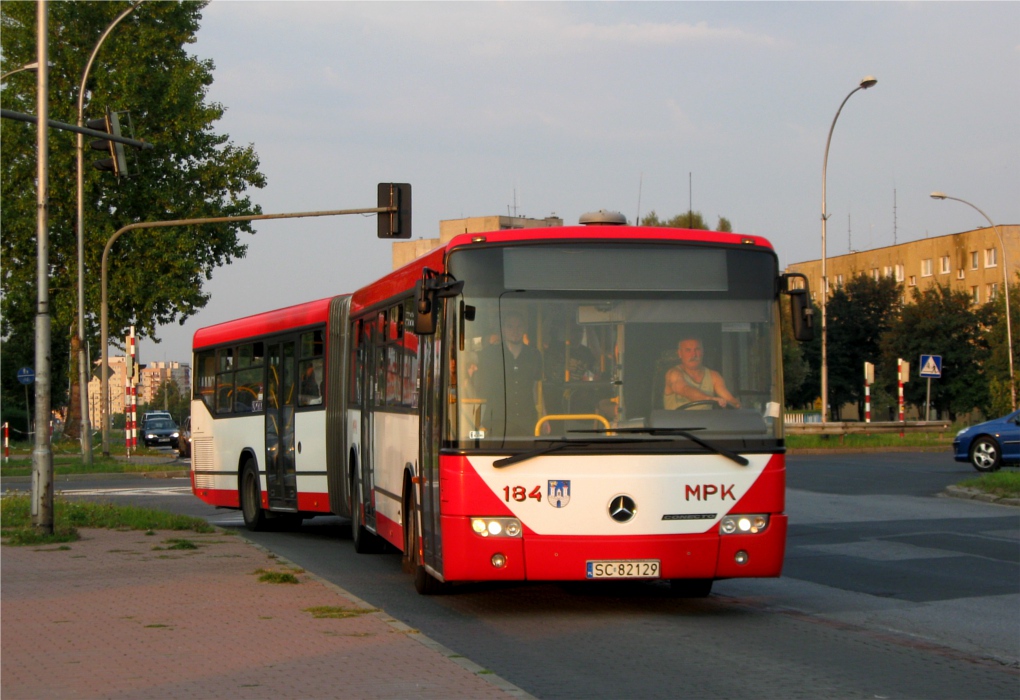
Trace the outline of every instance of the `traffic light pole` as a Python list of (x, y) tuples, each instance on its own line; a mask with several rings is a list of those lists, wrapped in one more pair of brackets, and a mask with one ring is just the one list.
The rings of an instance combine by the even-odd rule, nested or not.
[(115, 241), (123, 234), (136, 229), (157, 228), (264, 220), (319, 217), (358, 214), (394, 214), (400, 211), (398, 206), (306, 212), (199, 218), (150, 222), (141, 222), (127, 225), (115, 232), (108, 240), (103, 252), (101, 266), (101, 397), (102, 453), (104, 457), (109, 457), (109, 403), (108, 380), (108, 303), (107, 290), (108, 268), (108, 255)]

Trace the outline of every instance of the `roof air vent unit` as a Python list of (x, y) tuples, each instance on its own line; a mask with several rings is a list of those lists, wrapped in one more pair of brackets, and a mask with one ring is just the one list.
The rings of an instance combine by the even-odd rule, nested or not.
[(591, 212), (581, 215), (579, 222), (582, 225), (627, 225), (626, 217), (622, 213), (607, 211), (601, 209), (595, 212)]

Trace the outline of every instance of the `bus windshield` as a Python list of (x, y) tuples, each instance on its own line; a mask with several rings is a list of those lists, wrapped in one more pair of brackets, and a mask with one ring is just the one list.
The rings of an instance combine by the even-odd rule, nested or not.
[(448, 300), (446, 319), (449, 395), (444, 445), (461, 449), (533, 448), (536, 441), (604, 441), (641, 449), (665, 449), (662, 436), (688, 432), (703, 440), (746, 449), (773, 449), (781, 438), (781, 356), (775, 256), (768, 250), (686, 244), (560, 243), (457, 249), (449, 256), (448, 271), (465, 285), (461, 296)]

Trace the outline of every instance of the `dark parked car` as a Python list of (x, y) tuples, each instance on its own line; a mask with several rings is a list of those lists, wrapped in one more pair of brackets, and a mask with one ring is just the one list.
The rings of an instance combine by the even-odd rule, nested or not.
[(178, 442), (178, 453), (181, 458), (191, 458), (191, 423), (190, 416), (185, 418), (180, 427), (180, 432)]
[(977, 471), (986, 472), (998, 470), (1003, 464), (1020, 464), (1020, 411), (1015, 411), (1005, 416), (969, 427), (958, 432), (953, 443), (955, 461), (971, 462)]
[(178, 449), (180, 432), (179, 428), (172, 420), (163, 418), (157, 418), (148, 420), (142, 432), (145, 447), (162, 446), (166, 446)]

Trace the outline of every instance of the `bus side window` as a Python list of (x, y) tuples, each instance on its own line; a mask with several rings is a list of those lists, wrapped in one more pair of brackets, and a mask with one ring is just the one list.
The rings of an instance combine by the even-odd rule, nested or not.
[(195, 359), (196, 364), (194, 397), (201, 399), (211, 412), (215, 412), (216, 380), (216, 360), (215, 351), (210, 350), (197, 353)]
[(217, 351), (216, 402), (216, 413), (220, 414), (231, 413), (232, 405), (234, 389), (234, 348), (222, 348)]
[(351, 376), (349, 384), (350, 388), (349, 400), (352, 406), (361, 407), (363, 398), (363, 388), (362, 384), (365, 361), (366, 343), (364, 332), (364, 325), (362, 321), (352, 322), (351, 331), (351, 353), (350, 368)]

